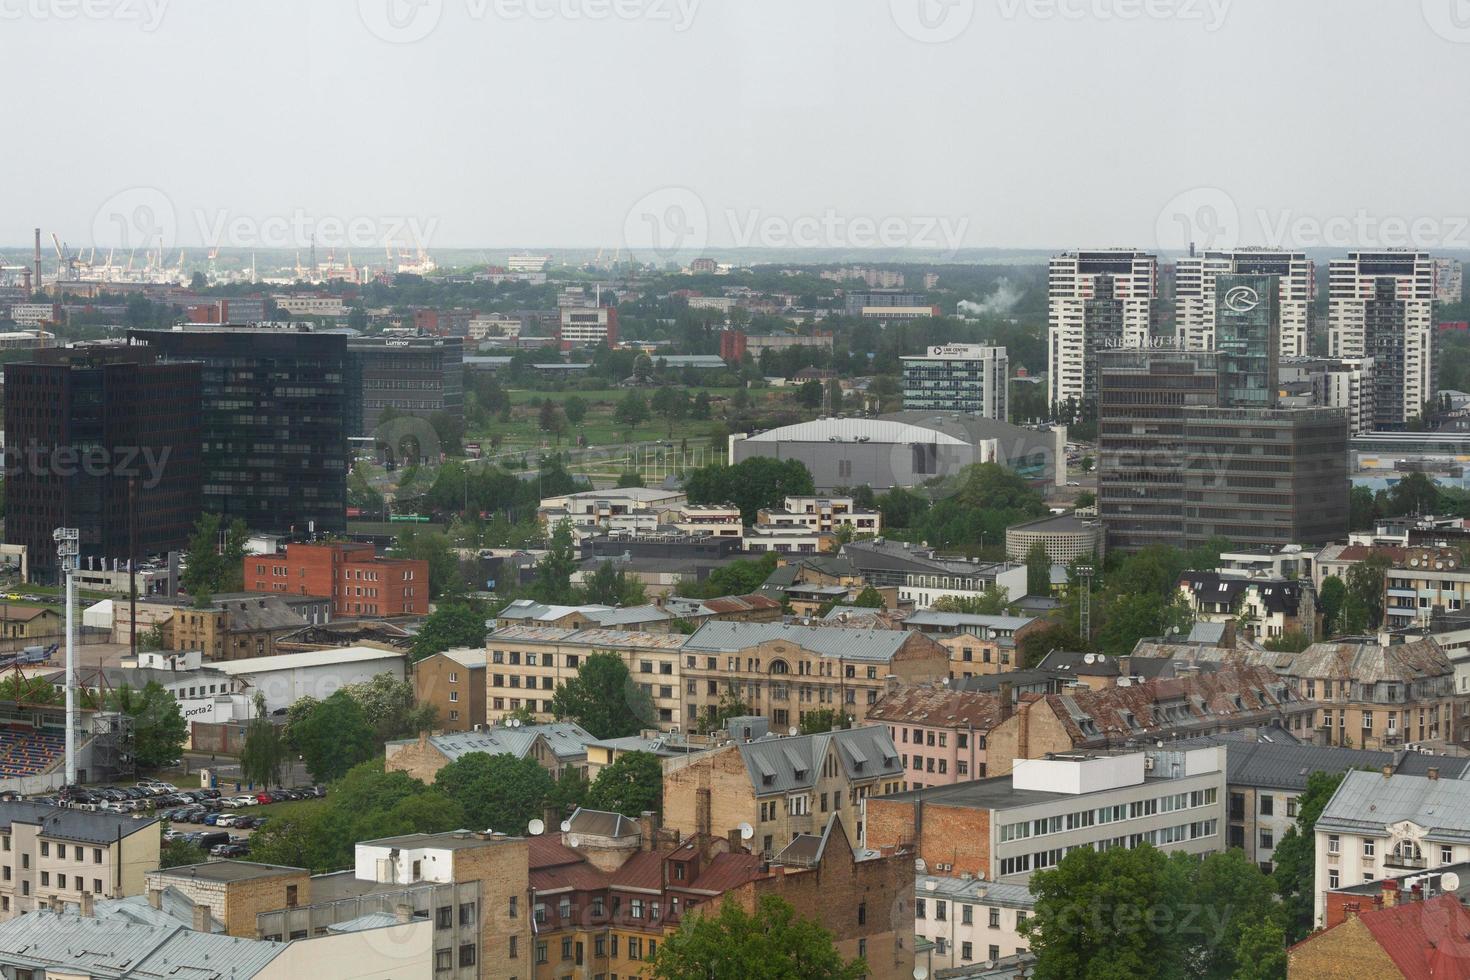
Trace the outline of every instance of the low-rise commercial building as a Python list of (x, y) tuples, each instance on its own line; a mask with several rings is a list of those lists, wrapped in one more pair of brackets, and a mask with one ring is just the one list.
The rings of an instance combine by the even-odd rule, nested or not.
[(1006, 549), (1008, 557), (1016, 561), (1025, 561), (1033, 547), (1039, 542), (1046, 550), (1047, 555), (1051, 563), (1069, 565), (1079, 559), (1094, 558), (1100, 562), (1105, 553), (1106, 533), (1100, 521), (1079, 517), (1074, 514), (1063, 514), (1014, 525), (1006, 529)]
[(1224, 749), (1210, 748), (1183, 751), (1163, 749), (1117, 755), (1066, 754), (1018, 761), (1011, 775), (867, 799), (865, 845), (873, 848), (913, 846), (928, 873), (967, 874), (993, 881), (1025, 883), (1034, 872), (1057, 866), (1067, 851), (1081, 846), (1102, 850), (1151, 844), (1162, 850), (1201, 854), (1223, 850), (1223, 811), (1226, 763)]
[(246, 556), (242, 562), (244, 587), (249, 592), (288, 595), (328, 596), (333, 600), (333, 615), (341, 617), (388, 616), (427, 616), (430, 594), (428, 561), (413, 559), (380, 558), (372, 545), (331, 542), (318, 544), (289, 543), (284, 553)]
[(407, 679), (407, 655), (402, 650), (389, 650), (373, 647), (343, 647), (265, 657), (218, 662), (217, 668), (251, 691), (262, 694), (270, 711), (286, 708), (302, 697), (326, 698), (343, 686), (370, 681), (382, 673), (401, 681)]
[(555, 781), (569, 768), (585, 778), (587, 771), (587, 746), (595, 737), (573, 722), (556, 722), (543, 725), (521, 725), (514, 721), (504, 725), (494, 725), (475, 731), (431, 735), (426, 732), (413, 739), (389, 741), (385, 747), (385, 768), (389, 771), (402, 771), (427, 784), (432, 784), (439, 770), (469, 753), (508, 754), (518, 759), (531, 758), (548, 771)]
[(930, 966), (935, 970), (953, 970), (974, 969), (985, 963), (1029, 953), (1030, 940), (1021, 932), (1034, 911), (1035, 898), (1026, 885), (982, 880), (972, 875), (950, 876), (917, 874), (914, 893), (915, 934), (934, 944)]

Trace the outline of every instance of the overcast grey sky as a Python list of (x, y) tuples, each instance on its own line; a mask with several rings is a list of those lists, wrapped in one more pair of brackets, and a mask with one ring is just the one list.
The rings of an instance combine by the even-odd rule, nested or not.
[(1470, 2), (1461, 0), (830, 0), (0, 0), (0, 84), (9, 108), (0, 244), (26, 245), (36, 224), (76, 245), (137, 243), (140, 228), (172, 245), (290, 245), (303, 237), (367, 247), (388, 238), (440, 247), (591, 246), (654, 248), (790, 244), (1039, 247), (1178, 244), (1182, 218), (1217, 244), (1348, 233), (1372, 246), (1402, 220), (1456, 248), (1457, 218), (1470, 213), (1465, 177), (1470, 131), (1461, 116), (1470, 80)]

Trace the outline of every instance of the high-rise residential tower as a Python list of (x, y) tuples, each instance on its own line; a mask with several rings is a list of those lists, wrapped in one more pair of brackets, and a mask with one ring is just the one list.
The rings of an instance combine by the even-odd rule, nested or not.
[(1434, 308), (1436, 285), (1436, 262), (1428, 253), (1408, 250), (1356, 251), (1345, 258), (1332, 260), (1329, 269), (1329, 355), (1336, 358), (1374, 358), (1375, 428), (1381, 430), (1401, 429), (1421, 414), (1423, 404), (1434, 396), (1436, 390)]
[(1216, 312), (1219, 307), (1218, 277), (1225, 275), (1267, 275), (1275, 278), (1278, 286), (1277, 306), (1279, 317), (1278, 353), (1281, 358), (1306, 356), (1309, 352), (1313, 301), (1316, 295), (1314, 263), (1301, 252), (1266, 249), (1236, 249), (1232, 250), (1211, 250), (1181, 258), (1176, 263), (1174, 277), (1175, 316), (1178, 341), (1181, 347), (1192, 350), (1213, 350), (1216, 344)]
[(1048, 395), (1050, 404), (1094, 402), (1097, 396), (1097, 355), (1100, 350), (1148, 346), (1158, 287), (1157, 256), (1132, 249), (1105, 249), (1071, 252), (1051, 258), (1048, 281), (1049, 326), (1048, 331)]

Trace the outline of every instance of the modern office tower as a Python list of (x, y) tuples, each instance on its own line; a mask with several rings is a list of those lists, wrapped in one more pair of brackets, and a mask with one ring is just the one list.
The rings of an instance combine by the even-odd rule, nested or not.
[(1324, 545), (1347, 534), (1349, 498), (1347, 413), (1341, 409), (1217, 408), (1197, 407), (1184, 411), (1184, 523), (1182, 547), (1195, 547), (1221, 537), (1241, 548), (1278, 548), (1286, 544)]
[(1218, 406), (1219, 394), (1217, 356), (1214, 352), (1130, 350), (1104, 353), (1100, 357), (1100, 386), (1098, 400), (1098, 511), (1107, 529), (1107, 548), (1131, 552), (1154, 545), (1181, 546), (1183, 539), (1184, 479), (1184, 425), (1186, 409)]
[(1048, 396), (1052, 406), (1072, 400), (1079, 404), (1096, 400), (1096, 368), (1098, 351), (1115, 347), (1140, 347), (1148, 345), (1158, 285), (1157, 257), (1131, 248), (1073, 252), (1053, 257), (1049, 265)]
[(1278, 278), (1267, 275), (1222, 274), (1215, 276), (1215, 308), (1213, 315), (1221, 390), (1220, 404), (1235, 407), (1268, 407), (1276, 402), (1278, 385), (1280, 309)]
[(1006, 347), (971, 345), (930, 346), (926, 355), (903, 357), (904, 408), (973, 413), (1001, 421), (1007, 421), (1008, 361)]
[(1174, 272), (1174, 302), (1177, 336), (1180, 346), (1192, 350), (1213, 350), (1216, 345), (1216, 312), (1219, 306), (1217, 278), (1222, 275), (1265, 275), (1275, 277), (1279, 287), (1277, 306), (1280, 317), (1278, 353), (1282, 358), (1306, 356), (1309, 352), (1313, 301), (1316, 295), (1315, 264), (1301, 252), (1260, 249), (1210, 250), (1178, 259)]
[(346, 532), (346, 479), (349, 469), (348, 420), (354, 401), (348, 381), (347, 336), (339, 333), (318, 333), (296, 327), (227, 326), (129, 331), (129, 344), (147, 346), (168, 362), (198, 362), (201, 366), (203, 510), (220, 515), (228, 522), (241, 517), (252, 529), (285, 532)]
[(1294, 358), (1280, 365), (1280, 386), (1286, 395), (1281, 404), (1292, 407), (1326, 407), (1343, 409), (1348, 413), (1350, 435), (1358, 436), (1374, 431), (1375, 415), (1374, 406), (1375, 392), (1373, 358), (1334, 359), (1330, 358)]
[(1382, 430), (1401, 429), (1421, 414), (1423, 404), (1435, 395), (1435, 336), (1433, 312), (1436, 286), (1435, 261), (1427, 253), (1401, 250), (1350, 253), (1346, 259), (1332, 259), (1329, 268), (1329, 355), (1335, 358), (1374, 358), (1375, 428)]
[(1155, 544), (1188, 549), (1222, 535), (1242, 547), (1324, 543), (1347, 532), (1348, 413), (1341, 409), (1288, 409), (1221, 405), (1221, 397), (1234, 397), (1219, 352), (1127, 351), (1102, 355), (1099, 403), (1099, 512), (1108, 531), (1108, 548), (1134, 552)]
[(347, 344), (350, 378), (360, 383), (361, 413), (350, 420), (353, 435), (363, 436), (372, 434), (386, 408), (400, 414), (426, 418), (440, 411), (457, 420), (462, 420), (464, 383), (463, 340), (457, 337), (398, 337), (394, 338), (351, 338)]
[[(195, 364), (161, 364), (150, 351), (101, 345), (36, 351), (33, 361), (4, 365), (6, 542), (26, 546), (33, 579), (50, 584), (58, 573), (53, 530), (65, 526), (79, 529), (81, 567), (105, 567), (185, 548), (201, 510), (200, 368)], [(130, 484), (132, 500), (134, 547), (129, 546)]]

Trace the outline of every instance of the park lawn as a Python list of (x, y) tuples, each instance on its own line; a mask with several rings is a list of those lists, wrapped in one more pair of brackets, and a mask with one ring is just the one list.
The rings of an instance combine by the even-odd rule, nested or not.
[(269, 816), (275, 821), (295, 816), (304, 816), (326, 805), (330, 795), (325, 798), (315, 798), (300, 800), (293, 800), (246, 808), (238, 812), (254, 817)]
[[(559, 403), (573, 396), (580, 397), (590, 405), (603, 402), (613, 405), (622, 400), (630, 390), (642, 391), (646, 399), (652, 397), (653, 389), (632, 389), (615, 388), (586, 391), (571, 390), (555, 391), (547, 391), (512, 389), (507, 392), (512, 404), (517, 406), (532, 403), (538, 404), (548, 398)], [(731, 398), (737, 389), (729, 386), (729, 388), (690, 388), (691, 396), (701, 390), (706, 391), (712, 399)]]

